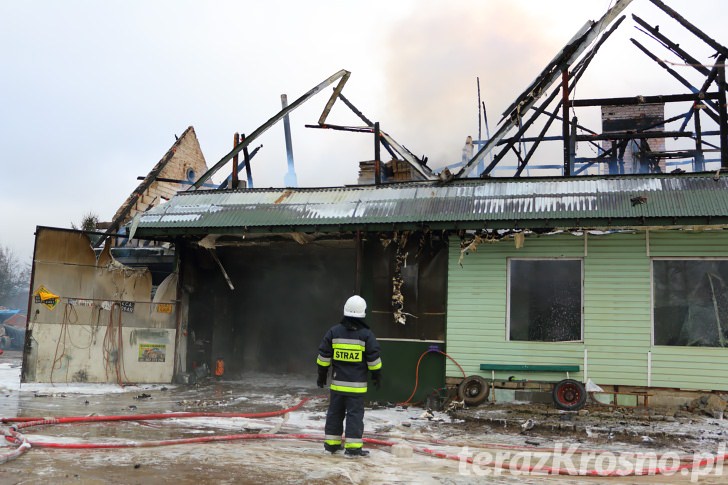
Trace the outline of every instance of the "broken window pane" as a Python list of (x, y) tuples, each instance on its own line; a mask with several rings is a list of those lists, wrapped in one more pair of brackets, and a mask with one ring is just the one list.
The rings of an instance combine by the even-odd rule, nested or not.
[(653, 260), (654, 345), (725, 347), (728, 340), (728, 281), (728, 260)]
[(509, 295), (510, 315), (510, 340), (525, 341), (582, 341), (581, 329), (582, 313), (582, 273), (580, 260), (522, 260), (510, 259), (509, 266), (510, 291)]

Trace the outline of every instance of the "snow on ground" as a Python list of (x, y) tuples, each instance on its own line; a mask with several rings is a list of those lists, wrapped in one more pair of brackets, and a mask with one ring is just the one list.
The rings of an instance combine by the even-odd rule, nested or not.
[(33, 393), (37, 395), (49, 395), (53, 396), (65, 394), (104, 395), (110, 394), (136, 392), (138, 393), (168, 386), (156, 385), (133, 385), (121, 386), (117, 384), (76, 383), (75, 383), (24, 383), (20, 385), (19, 391)]
[[(113, 450), (65, 450), (34, 447), (23, 456), (0, 466), (0, 483), (76, 483), (80, 481), (104, 484), (174, 482), (178, 485), (205, 483), (438, 483), (459, 484), (480, 483), (487, 480), (497, 483), (662, 483), (680, 481), (688, 484), (693, 475), (596, 479), (527, 476), (486, 466), (480, 467), (417, 453), (399, 457), (388, 447), (369, 445), (370, 458), (353, 460), (325, 453), (319, 440), (252, 440), (146, 448), (133, 448)], [(298, 411), (272, 418), (206, 417), (36, 427), (23, 432), (34, 443), (130, 443), (223, 435), (269, 433), (322, 435), (328, 399), (325, 392), (314, 387), (311, 376), (245, 376), (239, 381), (209, 381), (197, 386), (127, 386), (76, 384), (65, 386), (43, 384), (19, 385), (19, 356), (0, 357), (1, 416), (75, 416), (181, 412), (250, 413), (284, 409), (297, 404), (304, 396), (311, 399)], [(503, 424), (473, 420), (465, 422), (437, 412), (428, 418), (420, 408), (376, 407), (365, 411), (366, 436), (396, 442), (406, 447), (419, 447), (453, 455), (469, 450), (470, 456), (484, 458), (502, 453), (526, 453), (535, 459), (544, 456), (553, 464), (553, 448), (575, 444), (607, 455), (622, 452), (670, 452), (670, 447), (621, 442), (597, 436), (519, 432), (512, 423), (510, 409), (490, 408), (490, 416), (503, 417)], [(715, 439), (688, 445), (713, 451), (719, 443)], [(680, 428), (699, 430), (706, 422), (697, 420)], [(723, 475), (703, 478), (700, 483), (722, 483)], [(685, 445), (675, 449), (684, 455)], [(722, 430), (723, 422), (711, 426)]]
[(0, 362), (0, 392), (5, 392), (18, 391), (20, 387), (20, 375), (21, 367), (20, 362)]

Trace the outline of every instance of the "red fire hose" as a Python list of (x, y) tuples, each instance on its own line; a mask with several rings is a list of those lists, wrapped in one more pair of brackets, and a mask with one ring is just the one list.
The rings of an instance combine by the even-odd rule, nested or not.
[[(19, 446), (11, 452), (0, 456), (0, 465), (21, 455), (31, 447), (65, 449), (111, 449), (167, 446), (183, 444), (243, 440), (265, 439), (302, 440), (321, 440), (322, 436), (311, 434), (241, 434), (187, 438), (139, 442), (111, 443), (54, 443), (32, 442), (16, 430), (37, 426), (59, 424), (118, 421), (131, 421), (199, 417), (232, 417), (255, 418), (279, 416), (300, 409), (310, 398), (304, 398), (296, 405), (282, 410), (261, 413), (172, 413), (112, 416), (65, 417), (57, 418), (3, 418), (2, 423), (18, 422), (17, 426), (5, 430), (7, 440)], [(671, 474), (715, 463), (718, 460), (728, 460), (728, 453), (669, 467), (640, 469), (628, 471), (614, 470), (606, 473), (597, 469), (573, 470), (563, 468), (527, 466), (513, 466), (509, 463), (490, 463), (484, 465), (505, 470), (517, 471), (522, 474), (535, 473), (543, 474), (612, 477)], [(413, 451), (439, 458), (474, 464), (475, 458), (456, 455), (424, 447), (414, 447)], [(398, 443), (393, 441), (373, 438), (362, 439), (367, 444), (391, 447)], [(439, 444), (447, 444), (434, 439)]]
[(275, 411), (254, 413), (230, 413), (196, 412), (165, 413), (149, 414), (120, 415), (100, 416), (86, 416), (51, 418), (2, 418), (2, 423), (21, 423), (14, 427), (20, 429), (43, 425), (98, 422), (121, 421), (141, 421), (182, 418), (207, 417), (248, 418), (263, 418), (280, 416), (299, 409), (311, 398), (303, 398), (299, 403), (289, 408)]

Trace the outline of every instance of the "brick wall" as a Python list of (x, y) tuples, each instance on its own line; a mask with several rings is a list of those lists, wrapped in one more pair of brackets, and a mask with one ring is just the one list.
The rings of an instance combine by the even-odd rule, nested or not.
[(146, 178), (118, 210), (113, 219), (122, 226), (133, 218), (135, 214), (145, 211), (172, 197), (179, 191), (187, 189), (190, 185), (184, 184), (158, 181), (157, 178), (194, 181), (207, 171), (207, 166), (194, 130), (190, 126), (151, 171)]
[[(664, 131), (664, 125), (648, 128), (656, 123), (664, 120), (664, 104), (659, 103), (655, 104), (648, 104), (613, 106), (601, 106), (602, 122), (602, 130), (603, 134), (649, 129), (649, 131)], [(638, 150), (634, 143), (630, 142), (626, 148), (623, 160), (625, 174), (639, 173), (639, 163), (635, 155)], [(665, 138), (647, 140), (651, 151), (665, 151)], [(600, 173), (605, 174), (609, 173), (609, 164), (601, 164)], [(602, 146), (606, 151), (612, 147), (612, 141), (603, 141)], [(659, 164), (661, 171), (665, 173), (665, 161), (660, 159)]]

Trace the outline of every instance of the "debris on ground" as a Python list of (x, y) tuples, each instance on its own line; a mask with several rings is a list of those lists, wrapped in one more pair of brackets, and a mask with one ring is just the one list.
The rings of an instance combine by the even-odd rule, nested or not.
[(727, 402), (715, 394), (707, 394), (695, 399), (686, 405), (686, 410), (692, 413), (704, 414), (712, 417), (716, 419), (723, 419), (724, 413), (728, 404)]

